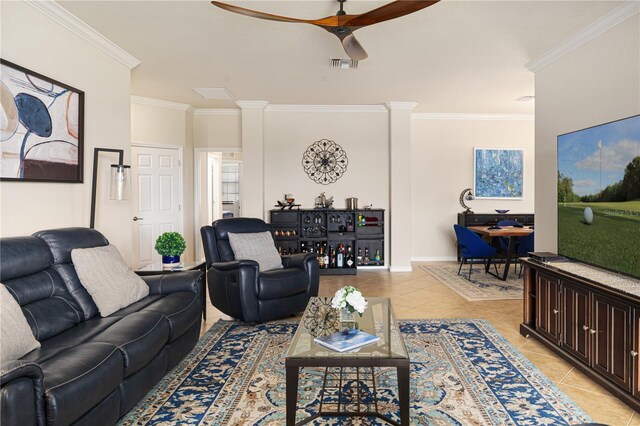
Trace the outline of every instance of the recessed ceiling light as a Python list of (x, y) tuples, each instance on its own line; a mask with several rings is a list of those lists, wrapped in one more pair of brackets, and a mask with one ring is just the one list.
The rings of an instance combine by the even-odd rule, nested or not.
[(229, 90), (225, 88), (193, 88), (193, 90), (205, 99), (212, 100), (234, 100), (233, 96)]
[(530, 102), (535, 100), (535, 96), (522, 96), (516, 99), (515, 100), (515, 101), (522, 102)]

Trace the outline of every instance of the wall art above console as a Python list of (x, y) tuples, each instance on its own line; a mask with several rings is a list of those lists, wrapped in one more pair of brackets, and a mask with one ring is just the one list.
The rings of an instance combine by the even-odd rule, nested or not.
[(303, 155), (302, 162), (303, 167), (310, 179), (319, 184), (327, 185), (335, 182), (343, 176), (346, 171), (348, 164), (348, 160), (347, 155), (343, 148), (332, 140), (324, 139), (315, 142), (307, 148)]

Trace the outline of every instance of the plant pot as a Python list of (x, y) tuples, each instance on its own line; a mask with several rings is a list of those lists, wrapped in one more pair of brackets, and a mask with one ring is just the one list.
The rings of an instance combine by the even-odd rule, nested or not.
[(178, 255), (176, 256), (162, 256), (162, 260), (163, 266), (177, 266), (180, 262), (180, 256)]

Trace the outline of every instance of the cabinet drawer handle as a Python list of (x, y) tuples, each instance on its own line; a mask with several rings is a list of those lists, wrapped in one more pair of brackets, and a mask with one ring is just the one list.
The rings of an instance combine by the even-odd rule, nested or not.
[(583, 325), (582, 327), (584, 331), (590, 330), (589, 329), (589, 327), (587, 325)]
[(592, 334), (596, 334), (597, 331), (595, 329), (591, 329), (590, 332)]
[(636, 357), (638, 354), (638, 352), (632, 350), (630, 353), (632, 357)]
[(553, 313), (556, 314), (560, 313), (559, 312), (559, 310), (555, 309), (553, 309)]

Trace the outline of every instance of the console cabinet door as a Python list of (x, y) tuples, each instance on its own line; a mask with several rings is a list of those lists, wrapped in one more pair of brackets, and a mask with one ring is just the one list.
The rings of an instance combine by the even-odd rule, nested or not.
[(564, 282), (561, 290), (563, 291), (562, 326), (563, 331), (562, 336), (562, 344), (563, 348), (585, 363), (589, 365), (590, 349), (590, 326), (591, 322), (590, 317), (590, 292), (583, 288)]
[(633, 311), (632, 328), (632, 351), (630, 351), (631, 357), (632, 394), (636, 399), (640, 399), (640, 354), (639, 356), (640, 349), (640, 309), (634, 307)]
[(630, 357), (631, 346), (630, 337), (630, 307), (620, 302), (597, 293), (593, 293), (592, 327), (590, 331), (592, 335), (592, 367), (625, 389), (630, 390)]
[(560, 343), (561, 330), (560, 311), (561, 304), (560, 281), (557, 279), (544, 274), (539, 274), (536, 279), (536, 293), (537, 297), (536, 322), (536, 330), (557, 344)]

